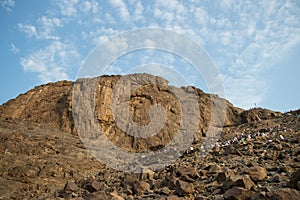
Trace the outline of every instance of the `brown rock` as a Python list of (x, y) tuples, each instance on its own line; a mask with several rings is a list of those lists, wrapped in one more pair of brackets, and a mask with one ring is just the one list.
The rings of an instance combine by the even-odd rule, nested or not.
[[(209, 198), (203, 195), (199, 194), (197, 196), (196, 194), (195, 200), (208, 200)], [(214, 195), (214, 198), (218, 200), (224, 200), (223, 195)]]
[(280, 169), (282, 172), (289, 173), (293, 173), (294, 172), (294, 168), (292, 168), (292, 167), (287, 165), (283, 165)]
[(216, 173), (222, 172), (222, 169), (219, 165), (215, 164), (211, 164), (207, 167), (205, 168), (207, 168), (209, 173), (214, 174), (218, 174)]
[(177, 194), (180, 196), (183, 196), (194, 193), (195, 189), (193, 184), (192, 183), (184, 182), (186, 181), (177, 180), (176, 183), (176, 189), (175, 189)]
[(89, 192), (102, 191), (106, 188), (108, 187), (105, 185), (106, 184), (98, 181), (92, 181), (87, 187), (87, 188)]
[(152, 180), (153, 178), (154, 180), (155, 172), (149, 169), (143, 169), (141, 176), (142, 181), (143, 180), (148, 179)]
[(271, 191), (267, 193), (267, 195), (270, 199), (279, 200), (299, 200), (300, 198), (300, 192), (297, 190), (290, 188), (280, 188)]
[(228, 179), (232, 176), (234, 175), (234, 173), (231, 169), (225, 168), (223, 171), (223, 172), (218, 173), (217, 177), (217, 181), (220, 183), (221, 183)]
[(232, 176), (227, 180), (223, 183), (222, 188), (224, 192), (230, 188), (235, 187), (241, 187), (249, 190), (256, 185), (252, 182), (252, 181), (249, 176), (245, 175), (236, 175)]
[(226, 155), (231, 154), (235, 154), (241, 156), (242, 156), (242, 154), (239, 150), (234, 147), (235, 146), (229, 145), (231, 146), (227, 146), (225, 149), (225, 153)]
[(110, 194), (114, 199), (119, 200), (124, 200), (124, 198), (119, 195), (118, 194), (115, 190), (114, 192), (111, 192)]
[(167, 200), (179, 200), (181, 199), (177, 196), (173, 195), (169, 196), (168, 195)]
[(271, 178), (272, 183), (273, 182), (279, 183), (282, 182), (283, 179), (281, 175), (277, 174), (275, 175)]
[(112, 196), (108, 194), (107, 194), (103, 191), (98, 191), (93, 193), (92, 193), (88, 195), (86, 199), (89, 200), (111, 200), (112, 198)]
[(259, 192), (251, 196), (250, 200), (262, 200), (267, 199), (266, 194), (266, 192)]
[(127, 187), (124, 189), (124, 193), (128, 195), (132, 195), (133, 193), (131, 189)]
[(267, 176), (267, 170), (265, 168), (258, 166), (254, 166), (250, 168), (249, 167), (248, 173), (252, 180), (255, 181), (260, 181), (264, 180)]
[(235, 200), (245, 200), (250, 198), (250, 197), (255, 193), (247, 189), (239, 187), (234, 187), (226, 191), (223, 195), (224, 199)]
[(195, 179), (201, 176), (199, 174), (197, 171), (194, 167), (182, 166), (181, 166), (176, 169), (178, 170), (176, 170), (180, 177), (181, 176), (187, 176), (191, 178), (191, 179)]
[[(142, 176), (128, 176), (122, 172), (118, 172), (103, 165), (87, 153), (75, 130), (72, 113), (72, 96), (73, 82), (59, 82), (40, 86), (0, 106), (0, 152), (1, 156), (0, 163), (1, 188), (0, 197), (6, 199), (45, 199), (51, 196), (61, 196), (67, 199), (74, 197), (83, 196), (92, 199), (105, 199), (122, 198), (123, 193), (126, 199), (142, 198), (165, 199), (167, 195), (173, 194), (175, 189), (184, 198), (191, 198), (201, 194), (198, 199), (207, 196), (220, 193), (220, 181), (227, 190), (235, 187), (252, 188), (252, 183), (245, 177), (235, 181), (229, 173), (223, 171), (220, 163), (229, 168), (234, 169), (236, 174), (243, 174), (243, 165), (252, 166), (255, 162), (264, 167), (270, 172), (285, 172), (285, 175), (276, 176), (275, 183), (270, 179), (258, 184), (254, 189), (258, 192), (271, 190), (274, 186), (279, 187), (285, 186), (287, 177), (299, 166), (299, 139), (292, 137), (298, 137), (297, 133), (289, 128), (287, 133), (283, 133), (286, 140), (280, 142), (282, 148), (280, 160), (267, 159), (257, 156), (268, 146), (263, 146), (271, 136), (253, 138), (244, 142), (251, 143), (252, 149), (256, 154), (252, 156), (238, 156), (242, 144), (232, 145), (236, 148), (228, 148), (229, 156), (223, 157), (224, 147), (215, 148), (216, 155), (209, 153), (200, 159), (196, 154), (201, 143), (197, 141), (192, 145), (196, 147), (195, 154), (184, 155), (175, 163), (173, 171), (167, 167), (158, 174), (143, 172)], [(159, 103), (166, 109), (167, 119), (167, 124), (161, 132), (148, 139), (135, 139), (122, 131), (117, 127), (109, 105), (111, 101), (111, 94), (120, 76), (108, 76), (100, 78), (95, 93), (95, 114), (101, 127), (105, 133), (114, 144), (129, 151), (138, 152), (158, 148), (172, 140), (181, 122), (180, 104), (175, 98), (165, 80), (161, 87), (156, 84), (142, 87), (133, 92), (129, 100), (130, 104), (129, 109), (133, 121), (140, 125), (146, 125), (149, 121), (149, 107), (154, 104)], [(241, 109), (234, 108), (231, 104), (224, 100), (226, 107), (226, 116), (225, 123), (228, 133), (224, 134), (225, 139), (230, 138), (232, 133), (254, 133), (263, 126), (269, 126), (263, 120), (264, 110), (258, 109), (247, 113), (251, 123), (234, 126), (241, 123)], [(199, 97), (200, 118), (199, 135), (194, 137), (200, 140), (202, 131), (211, 121), (211, 98), (219, 99), (216, 95), (209, 95), (196, 88), (190, 87), (185, 91), (190, 93), (195, 91)], [(291, 126), (299, 127), (299, 118), (291, 120), (278, 119), (276, 123), (286, 123), (281, 128), (291, 123)], [(153, 187), (153, 191), (146, 185), (137, 195), (138, 187), (134, 184), (141, 179)], [(78, 180), (78, 185), (72, 186), (72, 184), (65, 187), (68, 192), (65, 194), (62, 187), (69, 180)], [(89, 179), (105, 182), (109, 189), (103, 189), (99, 182), (91, 183)], [(160, 81), (160, 77), (146, 76), (151, 79)], [(252, 118), (252, 114), (260, 119), (259, 123)], [(137, 79), (143, 79), (143, 76), (136, 76)], [(215, 195), (216, 199), (221, 199), (219, 195)], [(205, 169), (209, 162), (210, 167)], [(88, 190), (94, 193), (89, 195)], [(111, 193), (114, 189), (117, 193)], [(222, 107), (215, 104), (217, 108)], [(208, 132), (205, 137), (209, 137)], [(295, 183), (299, 186), (299, 181)], [(270, 149), (265, 154), (269, 153)]]
[[(171, 89), (177, 90), (187, 95), (194, 93), (199, 96), (200, 116), (201, 114), (200, 122), (195, 122), (200, 129), (207, 127), (211, 122), (211, 111), (212, 113), (211, 101), (214, 100), (216, 110), (221, 110), (226, 105), (225, 125), (236, 125), (242, 122), (240, 114), (243, 110), (235, 107), (230, 103), (224, 99), (220, 98), (216, 95), (210, 95), (194, 87), (172, 88), (168, 85), (168, 81), (159, 77), (147, 74), (136, 74), (125, 76), (104, 76), (91, 79), (80, 79), (75, 82), (67, 81), (62, 81), (39, 86), (12, 100), (0, 107), (0, 116), (7, 119), (17, 119), (26, 120), (31, 122), (46, 123), (54, 127), (67, 133), (76, 134), (78, 130), (75, 129), (72, 111), (74, 104), (72, 96), (77, 89), (95, 92), (95, 113), (103, 131), (113, 143), (128, 150), (136, 152), (145, 151), (158, 148), (167, 144), (171, 141), (177, 132), (181, 120), (180, 115), (181, 109), (177, 99)], [(159, 104), (165, 108), (167, 119), (164, 126), (160, 132), (146, 139), (142, 138), (135, 138), (121, 131), (115, 123), (111, 107), (111, 97), (118, 81), (124, 77), (132, 80), (133, 84), (142, 83), (149, 84), (136, 89), (130, 97), (130, 113), (133, 121), (139, 125), (146, 125), (150, 122), (149, 113), (150, 106), (154, 104)], [(85, 88), (84, 81), (97, 84), (96, 91), (92, 88)], [(219, 122), (217, 116), (214, 125), (223, 125), (223, 121)], [(122, 88), (131, 95), (130, 86)], [(86, 124), (86, 132), (89, 132), (88, 124)], [(200, 132), (197, 137), (201, 137)]]
[(139, 181), (139, 175), (137, 174), (126, 174), (124, 179), (124, 183), (127, 185), (133, 185), (138, 179)]
[(246, 123), (250, 123), (256, 121), (265, 120), (267, 119), (276, 117), (281, 116), (281, 113), (272, 111), (270, 110), (259, 108), (256, 108), (252, 109), (244, 111), (241, 113), (242, 121)]
[(289, 183), (288, 182), (289, 187), (300, 190), (300, 169), (298, 169), (298, 170), (294, 172), (291, 176)]
[(135, 184), (134, 185), (134, 190), (136, 194), (141, 195), (145, 193), (145, 192), (149, 192), (150, 191), (150, 187), (149, 183), (148, 183), (144, 181), (140, 181)]
[(199, 174), (201, 179), (206, 179), (207, 177), (207, 175), (208, 171), (203, 169), (201, 169), (200, 171), (199, 169)]
[(76, 192), (80, 189), (79, 188), (76, 183), (72, 182), (67, 182), (67, 183), (64, 188), (64, 192), (68, 193), (69, 192)]
[(218, 188), (214, 190), (212, 194), (215, 195), (222, 193), (222, 190), (219, 188)]
[(281, 151), (283, 148), (281, 144), (274, 144), (273, 147), (274, 150)]
[(159, 191), (161, 194), (170, 195), (171, 194), (171, 190), (166, 187), (164, 187), (159, 190)]

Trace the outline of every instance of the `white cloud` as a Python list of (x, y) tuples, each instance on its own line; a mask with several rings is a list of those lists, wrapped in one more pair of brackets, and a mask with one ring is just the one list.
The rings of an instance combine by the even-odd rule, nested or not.
[(89, 32), (87, 35), (87, 38), (91, 41), (93, 45), (97, 45), (102, 43), (107, 40), (114, 35), (115, 35), (120, 32), (116, 29), (110, 28), (101, 27), (97, 29)]
[(263, 92), (261, 92), (260, 88), (265, 87), (266, 87), (265, 82), (261, 81), (262, 80), (259, 81), (256, 77), (249, 75), (242, 75), (244, 76), (232, 77), (227, 77), (223, 82), (226, 89), (226, 98), (229, 98), (231, 102), (232, 103), (236, 106), (238, 106), (244, 108), (249, 108), (254, 107), (255, 104), (259, 106), (265, 96)]
[(155, 18), (160, 21), (164, 27), (171, 28), (175, 25), (185, 26), (186, 22), (190, 19), (187, 18), (194, 16), (188, 15), (188, 11), (183, 5), (183, 4), (177, 1), (162, 1), (156, 0), (153, 7), (153, 13)]
[[(280, 59), (285, 57), (290, 49), (300, 43), (300, 20), (299, 9), (289, 1), (260, 1), (259, 3), (249, 1), (245, 2), (230, 0), (221, 2), (222, 7), (215, 6), (213, 7), (205, 3), (192, 6), (193, 10), (198, 10), (194, 16), (190, 18), (196, 24), (200, 27), (205, 26), (198, 31), (194, 29), (198, 37), (203, 38), (204, 46), (223, 74), (228, 77), (225, 86), (227, 97), (237, 105), (244, 107), (248, 107), (253, 106), (254, 101), (259, 104), (262, 100), (267, 89), (267, 80), (262, 80), (261, 75), (272, 67)], [(258, 95), (257, 89), (260, 91)], [(244, 96), (248, 98), (240, 98)]]
[(209, 17), (207, 11), (200, 7), (198, 7), (193, 11), (195, 14), (195, 18), (197, 22), (197, 24), (201, 25), (203, 26), (207, 24), (209, 20)]
[(39, 20), (41, 24), (45, 27), (47, 28), (45, 29), (51, 29), (53, 27), (61, 27), (63, 26), (61, 21), (60, 19), (56, 17), (52, 18), (48, 18), (47, 16), (42, 16)]
[(222, 5), (223, 6), (227, 9), (231, 7), (233, 3), (233, 0), (224, 0), (220, 2)]
[(134, 12), (133, 17), (135, 21), (144, 20), (143, 14), (144, 8), (141, 2), (140, 1), (136, 3)]
[(38, 38), (41, 39), (53, 39), (58, 40), (59, 38), (59, 37), (55, 35), (56, 28), (59, 27), (63, 27), (63, 25), (62, 21), (58, 18), (56, 17), (50, 18), (46, 16), (42, 16), (42, 17), (38, 19), (38, 23), (40, 24), (40, 31), (38, 35)]
[(92, 8), (91, 2), (87, 1), (84, 1), (82, 4), (82, 11), (85, 12), (89, 12)]
[(15, 1), (13, 0), (2, 0), (1, 2), (0, 0), (0, 4), (2, 8), (8, 12), (11, 12), (14, 7), (15, 7)]
[(72, 67), (77, 67), (73, 65), (78, 65), (78, 61), (79, 57), (78, 52), (71, 46), (58, 41), (54, 41), (49, 45), (44, 48), (37, 51), (25, 57), (21, 58), (21, 64), (26, 72), (31, 72), (38, 73), (38, 76), (42, 82), (56, 81), (63, 79), (69, 79), (68, 72)]
[(127, 6), (124, 2), (123, 0), (110, 0), (111, 5), (112, 5), (116, 8), (117, 8), (120, 14), (120, 17), (122, 21), (127, 22), (130, 20), (130, 14), (128, 10)]
[(27, 37), (31, 38), (35, 37), (36, 38), (38, 37), (37, 34), (38, 36), (37, 32), (36, 27), (30, 24), (18, 24), (18, 29), (23, 32), (27, 35)]
[(57, 3), (59, 7), (60, 11), (60, 12), (63, 16), (72, 17), (70, 16), (75, 16), (77, 14), (77, 10), (76, 5), (77, 7), (78, 0), (58, 0)]
[(12, 42), (10, 46), (10, 51), (14, 53), (15, 54), (19, 53), (20, 51), (20, 49), (16, 47)]
[(106, 13), (104, 17), (105, 21), (110, 24), (115, 24), (116, 22), (116, 21), (112, 16), (111, 14), (107, 13)]
[(249, 37), (250, 35), (250, 37), (255, 33), (256, 27), (256, 22), (254, 21), (250, 21), (248, 26), (248, 30), (247, 31)]
[(97, 0), (56, 0), (55, 9), (56, 7), (55, 11), (50, 11), (50, 13), (56, 13), (56, 16), (61, 19), (62, 23), (73, 23), (73, 25), (78, 25), (83, 27), (85, 26), (98, 24), (102, 22), (103, 22), (103, 16), (101, 16), (102, 12), (101, 7), (102, 2)]
[[(300, 42), (300, 10), (292, 1), (276, 0), (247, 1), (229, 0), (223, 0), (219, 2), (209, 1), (166, 1), (112, 0), (108, 1), (86, 0), (57, 0), (56, 12), (48, 12), (48, 15), (40, 16), (33, 24), (19, 24), (18, 28), (30, 38), (44, 40), (70, 41), (77, 44), (78, 40), (82, 40), (86, 43), (78, 43), (77, 50), (84, 46), (91, 49), (96, 45), (121, 32), (143, 27), (158, 27), (167, 28), (186, 35), (196, 41), (206, 50), (218, 67), (223, 76), (227, 77), (225, 84), (227, 97), (237, 105), (247, 107), (245, 99), (250, 101), (248, 107), (252, 105), (254, 100), (258, 104), (267, 88), (267, 80), (262, 80), (260, 75), (271, 68), (275, 62), (286, 56), (289, 51)], [(32, 55), (28, 56), (24, 66), (29, 66), (39, 60)], [(67, 32), (71, 24), (74, 29), (70, 34), (60, 34), (60, 32)], [(57, 59), (48, 59), (49, 62), (57, 63)], [(42, 51), (50, 51), (50, 47), (46, 46)], [(43, 68), (39, 70), (46, 71), (50, 68)], [(66, 60), (69, 54), (64, 54)], [(258, 88), (261, 94), (256, 93)], [(239, 98), (243, 96), (248, 98)]]
[(56, 28), (60, 28), (64, 26), (63, 25), (62, 21), (58, 18), (56, 17), (50, 18), (46, 16), (41, 16), (41, 17), (37, 19), (37, 21), (36, 25), (28, 24), (18, 24), (18, 29), (22, 32), (23, 32), (30, 38), (34, 38), (39, 40), (44, 39), (49, 40), (47, 39), (59, 40), (59, 37), (55, 34), (56, 30)]
[(87, 13), (91, 13), (95, 14), (99, 12), (99, 4), (97, 0), (86, 0), (78, 2), (77, 3), (76, 1), (77, 5), (73, 5), (74, 9), (78, 10), (76, 11), (77, 13), (79, 9), (80, 12)]

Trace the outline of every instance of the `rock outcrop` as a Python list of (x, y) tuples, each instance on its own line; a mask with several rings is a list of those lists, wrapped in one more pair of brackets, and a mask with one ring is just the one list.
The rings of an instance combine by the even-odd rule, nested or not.
[[(166, 112), (166, 122), (160, 132), (154, 136), (145, 139), (141, 138), (134, 138), (123, 131), (116, 125), (111, 106), (112, 95), (118, 81), (120, 80), (121, 76), (104, 76), (99, 78), (89, 79), (79, 79), (75, 84), (76, 86), (80, 87), (86, 82), (96, 82), (92, 88), (84, 88), (83, 90), (95, 95), (95, 113), (103, 131), (108, 137), (115, 144), (130, 151), (138, 151), (140, 152), (152, 150), (169, 143), (178, 131), (181, 118), (180, 103), (173, 90), (181, 90), (184, 94), (193, 93), (198, 97), (199, 109), (199, 130), (195, 140), (200, 140), (202, 136), (206, 134), (208, 126), (212, 125), (216, 127), (229, 126), (234, 126), (240, 124), (245, 121), (242, 115), (244, 113), (242, 109), (234, 107), (230, 102), (215, 95), (205, 93), (199, 89), (190, 86), (181, 88), (181, 89), (169, 86), (167, 81), (159, 77), (146, 74), (136, 74), (127, 76), (132, 80), (132, 85), (136, 85), (140, 84), (144, 81), (143, 86), (137, 88), (130, 96), (130, 115), (135, 123), (141, 126), (145, 126), (151, 121), (149, 117), (149, 110), (151, 105), (158, 104), (162, 106)], [(0, 107), (0, 117), (10, 119), (20, 119), (32, 122), (41, 123), (46, 123), (64, 132), (75, 135), (77, 134), (72, 113), (72, 95), (74, 90), (74, 83), (69, 81), (61, 81), (56, 83), (51, 83), (37, 87), (19, 96), (15, 99), (9, 101)], [(123, 87), (125, 93), (130, 94), (130, 87)], [(80, 102), (85, 104), (90, 102)]]
[[(91, 79), (81, 79), (76, 82), (64, 81), (39, 86), (0, 106), (0, 199), (137, 199), (299, 199), (300, 139), (300, 122), (299, 111), (281, 113), (259, 108), (244, 110), (234, 107), (230, 102), (215, 95), (205, 93), (194, 87), (175, 88), (168, 85), (166, 80), (150, 75), (140, 74), (128, 76), (133, 84), (150, 83), (137, 88), (127, 96), (112, 101), (112, 95), (119, 94), (115, 90), (123, 76), (107, 76)], [(174, 95), (174, 90), (176, 94), (196, 95), (198, 104), (197, 133), (189, 149), (173, 163), (158, 170), (144, 169), (138, 174), (119, 171), (109, 167), (100, 162), (90, 154), (78, 136), (77, 117), (74, 110), (84, 114), (86, 110), (76, 110), (76, 102), (94, 106), (92, 114), (102, 131), (114, 144), (129, 152), (145, 152), (158, 150), (170, 142), (180, 127), (182, 112), (178, 96)], [(118, 107), (118, 102), (128, 102), (128, 112), (133, 122), (141, 126), (151, 123), (151, 106), (158, 104), (165, 110), (166, 117), (162, 128), (157, 134), (147, 138), (134, 138), (117, 126), (114, 105)], [(214, 143), (204, 144), (206, 139), (211, 137), (209, 127), (216, 128), (220, 136)], [(89, 90), (93, 104), (89, 101), (83, 101), (73, 92), (84, 91)], [(93, 83), (96, 87), (85, 87), (84, 80)], [(89, 124), (84, 124), (86, 129), (92, 128)], [(129, 92), (125, 84), (122, 90)], [(97, 138), (97, 134), (87, 136)], [(164, 117), (159, 116), (157, 123)]]

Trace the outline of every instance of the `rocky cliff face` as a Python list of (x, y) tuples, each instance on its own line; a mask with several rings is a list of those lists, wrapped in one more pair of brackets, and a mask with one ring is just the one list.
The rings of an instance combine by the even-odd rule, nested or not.
[[(244, 110), (234, 107), (230, 102), (215, 95), (205, 93), (194, 87), (173, 88), (162, 78), (144, 74), (127, 76), (133, 86), (141, 83), (152, 83), (142, 85), (131, 93), (124, 82), (124, 87), (118, 87), (122, 76), (107, 76), (91, 79), (81, 79), (76, 82), (64, 81), (39, 86), (0, 106), (0, 199), (55, 199), (59, 198), (72, 199), (206, 199), (278, 199), (299, 199), (299, 148), (300, 119), (298, 111), (283, 114), (259, 108)], [(191, 94), (196, 96), (198, 112), (190, 122), (195, 123), (198, 130), (191, 148), (173, 164), (155, 172), (150, 170), (137, 174), (126, 173), (109, 168), (95, 159), (85, 148), (78, 136), (79, 131), (76, 122), (77, 118), (90, 111), (77, 109), (76, 105), (93, 105), (92, 114), (95, 118), (93, 123), (97, 123), (105, 135), (116, 145), (130, 152), (145, 152), (157, 150), (170, 142), (181, 127), (182, 109), (177, 93), (187, 97)], [(116, 124), (116, 118), (124, 113), (120, 106), (123, 101), (128, 104), (127, 110), (134, 124), (146, 127), (151, 121), (151, 106), (158, 104), (164, 109), (166, 118), (157, 117), (155, 122), (160, 123), (161, 119), (165, 120), (161, 130), (156, 134), (147, 138), (134, 138)], [(206, 150), (203, 146), (203, 140), (209, 136), (209, 126), (219, 128), (223, 125), (221, 136), (214, 147), (201, 157)], [(87, 101), (73, 93), (88, 91), (91, 98)], [(112, 100), (112, 95), (129, 93), (129, 96), (120, 96), (116, 100)], [(88, 130), (92, 127), (88, 122), (79, 127)], [(86, 136), (98, 138), (97, 134)], [(115, 108), (120, 108), (121, 112), (116, 112)]]
[[(158, 104), (162, 106), (166, 112), (166, 123), (158, 134), (146, 139), (141, 138), (137, 139), (127, 134), (118, 127), (115, 122), (111, 107), (111, 98), (114, 88), (121, 76), (105, 76), (95, 79), (89, 81), (97, 81), (96, 88), (91, 88), (96, 93), (95, 98), (95, 113), (103, 131), (115, 144), (130, 151), (145, 151), (159, 147), (169, 143), (178, 130), (181, 118), (180, 103), (174, 93), (174, 87), (168, 86), (168, 82), (160, 77), (144, 74), (129, 75), (137, 85), (139, 80), (148, 80), (149, 83), (157, 83), (144, 85), (133, 92), (130, 98), (130, 115), (134, 123), (144, 126), (150, 123), (149, 110), (151, 105)], [(55, 83), (51, 83), (37, 87), (19, 96), (15, 99), (11, 100), (0, 107), (0, 114), (2, 118), (13, 119), (20, 119), (40, 123), (46, 123), (60, 130), (69, 134), (77, 134), (72, 113), (72, 96), (74, 83), (67, 81), (62, 81)], [(200, 140), (202, 135), (207, 129), (210, 123), (214, 126), (222, 126), (224, 119), (224, 126), (230, 126), (237, 125), (250, 120), (257, 120), (257, 117), (248, 120), (250, 114), (246, 114), (243, 110), (235, 107), (230, 102), (215, 95), (207, 94), (196, 88), (190, 86), (180, 89), (187, 94), (189, 90), (195, 93), (198, 98), (199, 108), (199, 130), (195, 140)], [(83, 79), (77, 81), (77, 85), (82, 84)], [(216, 112), (213, 120), (211, 119), (212, 112)], [(123, 91), (127, 94), (131, 91)]]
[(0, 108), (0, 114), (1, 118), (25, 120), (31, 122), (42, 123), (46, 123), (58, 129), (70, 134), (74, 133), (74, 129), (72, 115), (72, 91), (73, 83), (69, 81), (59, 81), (61, 82), (51, 83), (36, 87), (29, 91), (24, 94), (19, 95), (16, 99), (13, 99), (4, 104)]

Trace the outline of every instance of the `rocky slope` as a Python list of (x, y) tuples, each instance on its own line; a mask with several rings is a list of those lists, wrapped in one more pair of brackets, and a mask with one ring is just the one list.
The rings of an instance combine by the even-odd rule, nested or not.
[[(161, 78), (145, 74), (128, 75), (133, 85), (142, 82), (151, 83), (138, 88), (130, 95), (129, 104), (129, 112), (134, 122), (140, 125), (146, 125), (151, 121), (148, 114), (152, 104), (160, 104), (166, 111), (166, 122), (161, 131), (157, 134), (146, 139), (142, 138), (135, 138), (127, 134), (116, 125), (111, 107), (111, 97), (121, 76), (104, 76), (97, 79), (86, 79), (96, 85), (96, 90), (92, 93), (95, 100), (95, 115), (101, 128), (108, 138), (116, 145), (130, 152), (146, 152), (154, 150), (169, 143), (175, 135), (179, 127), (181, 110), (174, 91), (180, 90), (184, 94), (193, 93), (198, 97), (199, 113), (198, 132), (191, 147), (176, 163), (155, 172), (150, 170), (140, 174), (133, 174), (117, 171), (102, 164), (90, 155), (80, 140), (74, 121), (72, 111), (75, 99), (72, 95), (76, 87), (81, 91), (85, 78), (75, 82), (63, 81), (39, 86), (0, 106), (0, 164), (0, 198), (5, 199), (55, 199), (59, 198), (74, 199), (214, 199), (264, 199), (272, 198), (285, 199), (298, 199), (299, 195), (299, 149), (299, 113), (295, 112), (283, 114), (263, 109), (243, 110), (235, 107), (229, 102), (214, 95), (207, 94), (194, 87), (175, 88), (168, 85), (167, 81)], [(222, 116), (214, 113), (221, 109), (225, 105), (224, 127), (219, 140), (212, 149), (206, 147), (202, 142), (208, 137), (207, 132), (209, 124), (220, 128), (223, 124)], [(124, 87), (124, 92), (129, 92), (128, 88)], [(216, 116), (212, 121), (210, 116)]]
[[(134, 122), (140, 125), (145, 125), (149, 123), (149, 118), (148, 113), (151, 105), (156, 104), (160, 104), (166, 109), (167, 119), (166, 124), (160, 132), (156, 136), (149, 138), (136, 140), (118, 128), (115, 124), (111, 108), (111, 96), (115, 86), (121, 76), (104, 76), (99, 79), (91, 79), (90, 82), (97, 81), (96, 88), (95, 95), (95, 112), (102, 128), (109, 138), (120, 147), (133, 151), (146, 151), (160, 145), (167, 144), (177, 131), (180, 118), (180, 109), (178, 101), (167, 81), (161, 78), (145, 74), (137, 74), (127, 77), (134, 77), (134, 83), (138, 84), (140, 80), (150, 80), (147, 82), (156, 84), (148, 84), (137, 89), (131, 96), (130, 113)], [(39, 86), (12, 100), (0, 107), (0, 117), (10, 119), (20, 119), (32, 122), (41, 123), (46, 123), (57, 129), (70, 134), (77, 135), (72, 114), (72, 96), (74, 83), (65, 81)], [(249, 114), (245, 114), (245, 119), (243, 119), (242, 110), (235, 107), (226, 100), (219, 98), (215, 95), (206, 94), (200, 90), (192, 87), (184, 88), (186, 94), (190, 90), (194, 91), (199, 98), (200, 121), (198, 138), (200, 137), (204, 129), (207, 128), (209, 123), (213, 123), (222, 125), (222, 118), (217, 115), (223, 115), (223, 113), (217, 113), (214, 122), (211, 121), (212, 109), (212, 101), (215, 105), (215, 110), (222, 110), (221, 106), (226, 105), (225, 111), (226, 113), (224, 125), (236, 125), (245, 121)], [(84, 79), (76, 81), (80, 88)], [(122, 138), (121, 142), (118, 138)], [(123, 91), (128, 93), (130, 91)], [(81, 102), (85, 104), (88, 102)]]

